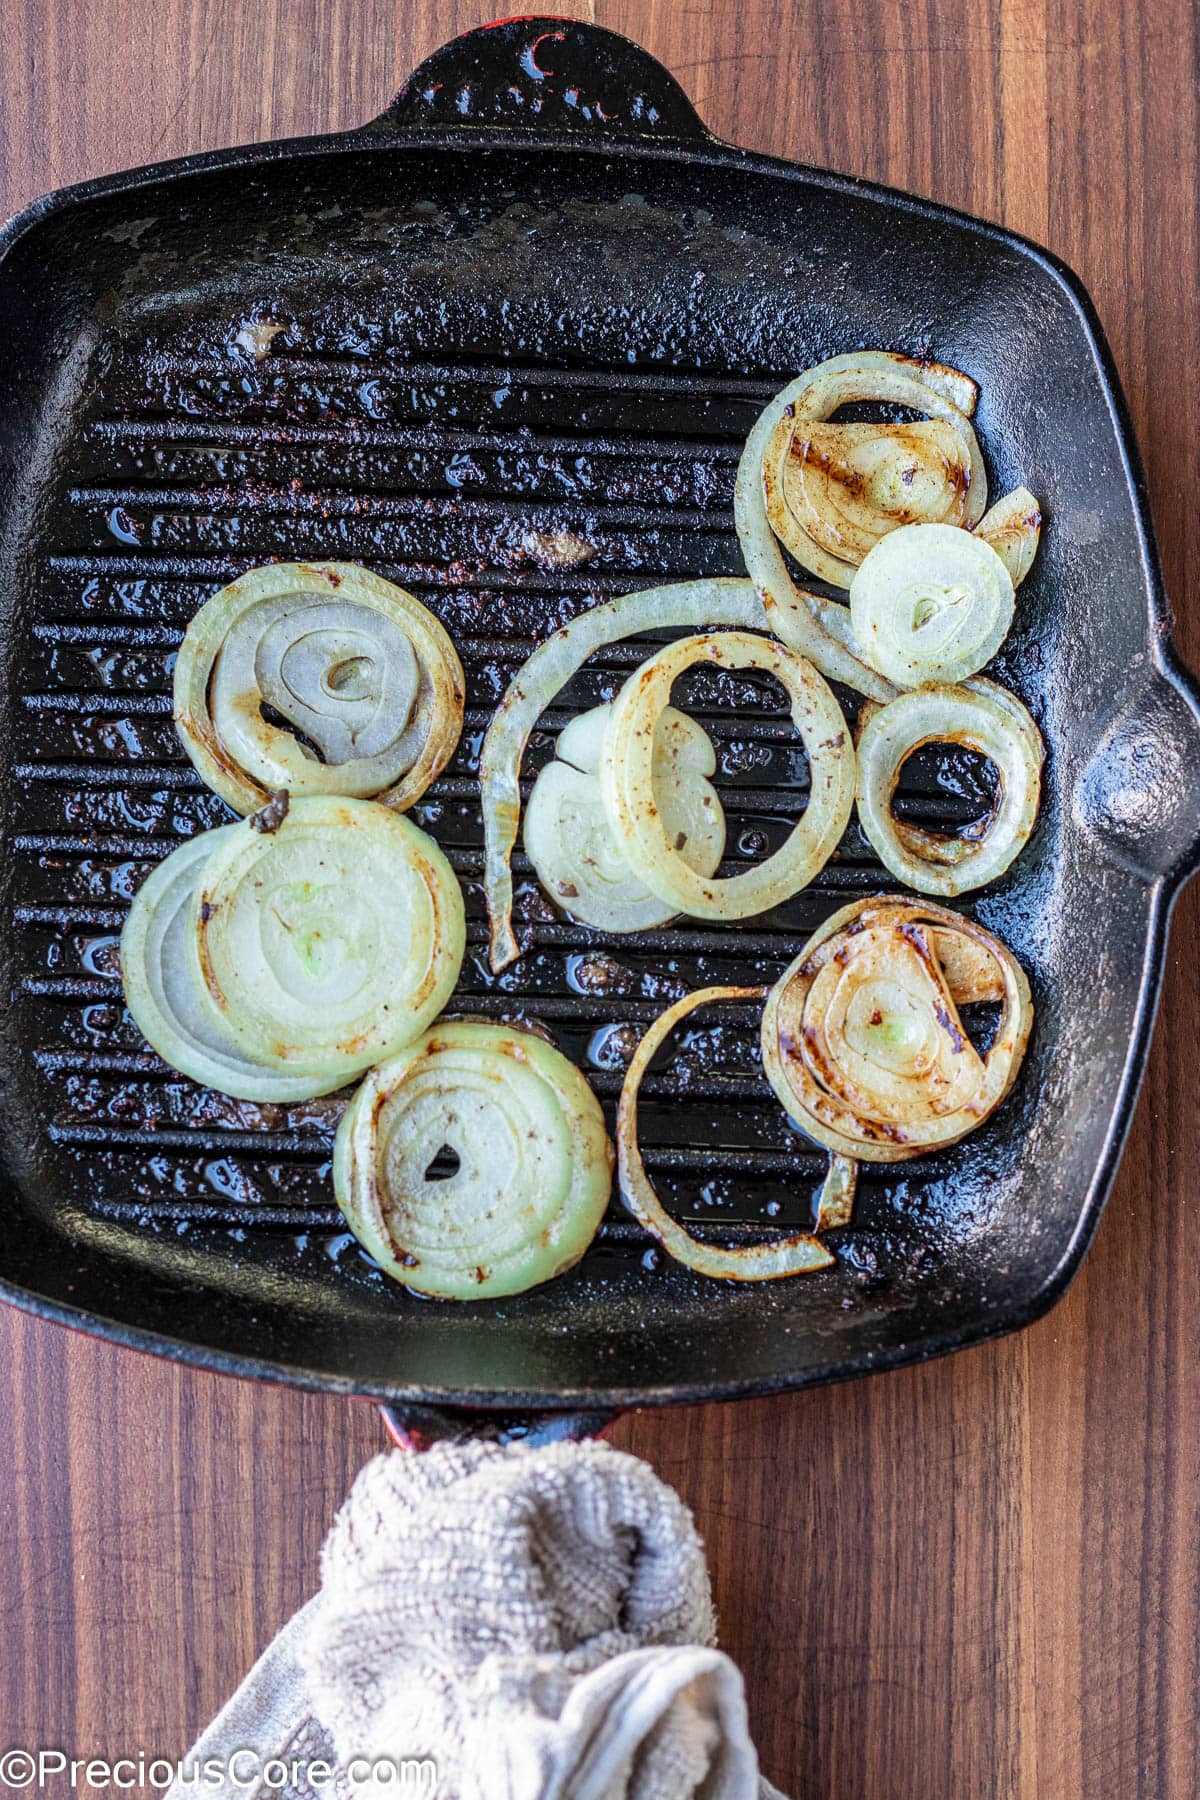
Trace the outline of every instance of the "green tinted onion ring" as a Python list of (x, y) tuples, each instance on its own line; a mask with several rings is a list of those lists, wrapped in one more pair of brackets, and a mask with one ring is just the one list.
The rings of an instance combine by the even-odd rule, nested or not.
[(231, 829), (206, 865), (194, 898), (187, 946), (209, 1015), (231, 1035), (246, 1055), (280, 1070), (343, 1081), (410, 1042), (441, 1011), (457, 980), (465, 945), (464, 907), (457, 880), (438, 845), (404, 816), (368, 800), (313, 798), (295, 801), (273, 832), (259, 832), (253, 819)]
[(195, 893), (210, 858), (239, 828), (227, 825), (187, 840), (153, 869), (134, 899), (120, 938), (120, 960), (126, 1003), (144, 1037), (163, 1060), (193, 1080), (232, 1097), (256, 1102), (282, 1104), (313, 1098), (342, 1084), (338, 1070), (324, 1078), (284, 1071), (250, 1060), (219, 1021), (213, 1019), (198, 984), (186, 941)]
[(335, 1146), (334, 1177), (336, 1197), (353, 1232), (386, 1272), (422, 1294), (456, 1300), (487, 1299), (517, 1293), (552, 1278), (578, 1261), (594, 1236), (610, 1196), (613, 1154), (599, 1105), (580, 1071), (541, 1037), (515, 1027), (443, 1020), (406, 1049), (369, 1073), (342, 1119)]
[(960, 683), (983, 668), (999, 650), (1013, 621), (1015, 590), (1006, 565), (991, 545), (969, 531), (947, 524), (913, 524), (889, 533), (870, 551), (856, 571), (850, 589), (850, 612), (855, 637), (866, 659), (900, 689)]

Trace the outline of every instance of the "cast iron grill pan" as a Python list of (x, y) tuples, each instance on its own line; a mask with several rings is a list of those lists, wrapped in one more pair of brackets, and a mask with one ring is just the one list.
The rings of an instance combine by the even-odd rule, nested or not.
[[(1105, 377), (1076, 296), (1043, 260), (995, 233), (710, 145), (662, 71), (605, 33), (525, 22), (449, 47), (373, 131), (311, 147), (219, 158), (50, 212), (36, 228), (52, 273), (9, 308), (37, 404), (32, 447), (9, 426), (8, 563), (18, 596), (8, 638), (8, 1108), (16, 1204), (6, 1227), (12, 1281), (35, 1252), (43, 1304), (90, 1307), (124, 1334), (165, 1333), (180, 1354), (413, 1397), (538, 1401), (657, 1397), (812, 1380), (942, 1348), (1018, 1321), (1049, 1301), (1094, 1224), (1149, 1018), (1166, 886), (1190, 860), (1194, 824), (1163, 789), (1161, 738), (1196, 792), (1192, 703), (1157, 661), (1154, 577)], [(830, 910), (891, 883), (853, 825), (820, 881), (779, 911), (730, 929), (690, 923), (622, 939), (580, 928), (550, 906), (520, 851), (514, 860), (522, 960), (497, 978), (487, 968), (477, 767), (481, 734), (518, 665), (552, 629), (603, 598), (663, 581), (742, 572), (730, 505), (739, 447), (763, 402), (801, 366), (860, 342), (935, 353), (981, 379), (980, 431), (995, 495), (1025, 478), (1046, 503), (1050, 524), (999, 671), (1038, 715), (1051, 747), (1043, 821), (1021, 865), (974, 907), (1031, 969), (1039, 1019), (1026, 1073), (1000, 1116), (958, 1150), (897, 1168), (864, 1166), (855, 1227), (834, 1237), (839, 1266), (815, 1279), (748, 1289), (702, 1283), (667, 1261), (615, 1204), (581, 1269), (531, 1296), (459, 1309), (421, 1301), (384, 1280), (345, 1230), (332, 1198), (329, 1156), (341, 1098), (265, 1107), (200, 1090), (149, 1052), (122, 1005), (116, 943), (129, 900), (152, 865), (183, 839), (232, 816), (189, 766), (170, 720), (170, 670), (185, 624), (216, 586), (277, 558), (358, 561), (415, 592), (451, 631), (467, 671), (466, 729), (454, 760), (410, 815), (443, 844), (468, 897), (468, 952), (452, 1011), (540, 1023), (586, 1072), (611, 1117), (632, 1045), (669, 1001), (705, 983), (770, 983)], [(704, 1235), (735, 1243), (807, 1224), (825, 1159), (791, 1129), (760, 1074), (755, 1006), (696, 1015), (643, 1090), (645, 1160), (674, 1209)], [(715, 738), (731, 868), (776, 847), (805, 805), (807, 768), (771, 681), (704, 671), (675, 692)], [(583, 113), (540, 67), (600, 47), (655, 93), (656, 150)], [(990, 788), (974, 760), (948, 752), (909, 765), (899, 807), (910, 819), (960, 827), (986, 809)], [(437, 130), (439, 95), (459, 114), (518, 104), (469, 72), (480, 59), (574, 119), (524, 141), (499, 125)], [(573, 710), (610, 698), (652, 643), (602, 652), (545, 716), (526, 760), (524, 794)], [(1084, 613), (1102, 557), (1113, 618)], [(560, 533), (587, 546), (587, 561), (563, 567)], [(256, 355), (245, 331), (267, 320), (280, 328)]]

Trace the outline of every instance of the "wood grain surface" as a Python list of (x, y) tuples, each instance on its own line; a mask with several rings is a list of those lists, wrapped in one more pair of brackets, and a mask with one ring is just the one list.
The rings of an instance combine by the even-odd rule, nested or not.
[[(1196, 896), (1177, 909), (1165, 1003), (1137, 1121), (1097, 1245), (1068, 1299), (1030, 1332), (932, 1366), (792, 1399), (625, 1418), (613, 1440), (646, 1456), (693, 1504), (712, 1558), (725, 1644), (744, 1666), (765, 1771), (800, 1800), (1183, 1800), (1200, 1795), (1197, 1668), (1200, 1639), (1200, 1348), (1195, 1201), (1200, 1130)], [(572, 6), (558, 8), (627, 31), (675, 70), (714, 129), (739, 142), (909, 187), (1029, 233), (1069, 259), (1090, 287), (1112, 340), (1148, 466), (1167, 578), (1188, 659), (1200, 663), (1197, 205), (1198, 15), (1190, 0), (1012, 0), (971, 8), (949, 0), (617, 0)], [(0, 1744), (60, 1745), (76, 1753), (180, 1752), (314, 1581), (320, 1539), (356, 1470), (383, 1442), (372, 1407), (198, 1375), (0, 1311)], [(424, 53), (488, 14), (444, 0), (6, 0), (0, 69), (0, 212), (60, 183), (200, 148), (346, 126), (372, 115)]]

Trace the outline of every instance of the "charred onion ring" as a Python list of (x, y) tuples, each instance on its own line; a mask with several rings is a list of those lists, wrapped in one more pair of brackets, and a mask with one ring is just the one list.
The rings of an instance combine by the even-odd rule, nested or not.
[[(451, 640), (435, 617), (409, 593), (355, 565), (279, 563), (250, 571), (211, 597), (191, 620), (179, 652), (174, 679), (174, 719), (185, 749), (206, 783), (236, 810), (246, 815), (263, 806), (272, 790), (287, 789), (296, 797), (323, 794), (371, 798), (402, 812), (414, 803), (446, 764), (461, 733), (464, 692), (463, 670)], [(271, 722), (263, 707), (282, 717), (283, 724)]]
[[(863, 832), (890, 873), (919, 892), (951, 897), (990, 882), (1006, 870), (1026, 843), (1036, 822), (1044, 747), (1037, 726), (1019, 699), (997, 684), (978, 677), (960, 686), (930, 686), (900, 695), (883, 707), (865, 707), (858, 723), (858, 815)], [(893, 818), (892, 802), (903, 764), (916, 749), (927, 743), (962, 744), (990, 760), (999, 772), (999, 796), (990, 819), (961, 837), (930, 832)]]
[[(611, 1191), (613, 1155), (600, 1107), (582, 1074), (560, 1052), (531, 1031), (485, 1023), (443, 1021), (396, 1057), (370, 1072), (343, 1117), (334, 1151), (334, 1188), (347, 1222), (365, 1247), (389, 1274), (421, 1293), (460, 1301), (520, 1293), (577, 1263), (594, 1236)], [(438, 1158), (448, 1150), (458, 1162), (452, 1172), (437, 1169)]]
[[(682, 639), (665, 646), (631, 675), (615, 702), (602, 756), (601, 777), (606, 808), (618, 842), (642, 881), (676, 911), (700, 918), (730, 920), (762, 912), (785, 901), (809, 883), (829, 859), (846, 826), (853, 806), (854, 754), (843, 716), (826, 682), (804, 658), (773, 640), (738, 631)], [(669, 841), (653, 788), (655, 734), (658, 720), (668, 705), (672, 684), (683, 671), (701, 661), (721, 668), (766, 670), (780, 681), (789, 695), (793, 722), (803, 741), (810, 768), (809, 804), (783, 846), (763, 863), (725, 879), (706, 876), (689, 867)]]
[[(722, 1248), (699, 1242), (665, 1211), (647, 1175), (638, 1142), (638, 1099), (641, 1080), (660, 1046), (679, 1021), (709, 1002), (762, 1000), (763, 988), (709, 987), (683, 997), (654, 1021), (640, 1043), (626, 1073), (617, 1115), (618, 1178), (623, 1201), (636, 1220), (677, 1260), (698, 1273), (711, 1277), (745, 1281), (775, 1279), (830, 1266), (835, 1258), (814, 1231), (746, 1247)], [(849, 1222), (856, 1179), (856, 1163), (835, 1151), (818, 1199), (818, 1231)]]
[[(903, 1161), (956, 1142), (979, 1125), (1006, 1097), (1020, 1068), (1034, 1012), (1026, 976), (1010, 950), (983, 928), (945, 909), (892, 896), (859, 901), (835, 914), (811, 939), (769, 993), (762, 1020), (763, 1065), (778, 1099), (801, 1129), (832, 1152), (871, 1161)], [(1003, 985), (1002, 1013), (992, 1046), (981, 1059), (963, 1030), (940, 952), (954, 935), (993, 960)]]
[(857, 564), (892, 530), (918, 521), (963, 525), (972, 475), (970, 456), (963, 438), (943, 419), (929, 419), (909, 424), (830, 423), (784, 417), (774, 433), (766, 456), (764, 482), (772, 528), (790, 550), (800, 528), (806, 555), (822, 550), (842, 575)]
[[(821, 672), (879, 700), (890, 698), (894, 687), (860, 657), (846, 607), (794, 586), (775, 533), (781, 529), (788, 548), (804, 566), (840, 587), (849, 587), (857, 560), (844, 560), (823, 549), (791, 514), (781, 473), (795, 433), (828, 420), (840, 406), (857, 401), (883, 401), (907, 405), (945, 423), (955, 432), (970, 463), (962, 509), (955, 507), (954, 493), (963, 483), (948, 463), (942, 483), (932, 483), (937, 516), (948, 502), (956, 522), (970, 527), (980, 519), (986, 505), (986, 478), (978, 443), (969, 419), (977, 394), (976, 385), (958, 371), (891, 353), (866, 351), (835, 357), (800, 376), (771, 401), (750, 432), (740, 461), (735, 487), (735, 522), (747, 569), (763, 600), (771, 625), (786, 643), (811, 659)], [(885, 497), (893, 485), (891, 468), (867, 485), (863, 522), (867, 530), (907, 521), (882, 513), (870, 496)], [(843, 502), (841, 523), (832, 523), (848, 546)]]

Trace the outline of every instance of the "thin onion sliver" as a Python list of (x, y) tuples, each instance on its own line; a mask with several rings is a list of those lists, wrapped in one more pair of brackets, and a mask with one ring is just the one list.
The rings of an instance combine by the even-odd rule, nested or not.
[(1042, 520), (1039, 503), (1027, 487), (1021, 486), (1001, 498), (980, 520), (975, 529), (976, 535), (990, 544), (1004, 562), (1014, 586), (1018, 587), (1028, 574), (1038, 550)]
[[(650, 1027), (638, 1047), (626, 1073), (617, 1118), (618, 1178), (623, 1201), (635, 1219), (677, 1260), (697, 1273), (719, 1279), (750, 1281), (777, 1279), (829, 1267), (836, 1259), (815, 1231), (743, 1247), (717, 1247), (700, 1242), (665, 1211), (647, 1174), (638, 1141), (638, 1098), (641, 1081), (661, 1044), (680, 1021), (701, 1006), (712, 1002), (761, 1000), (763, 988), (709, 987), (687, 995), (666, 1010)], [(818, 1201), (819, 1230), (847, 1223), (853, 1202), (856, 1168), (852, 1160), (834, 1156)]]

